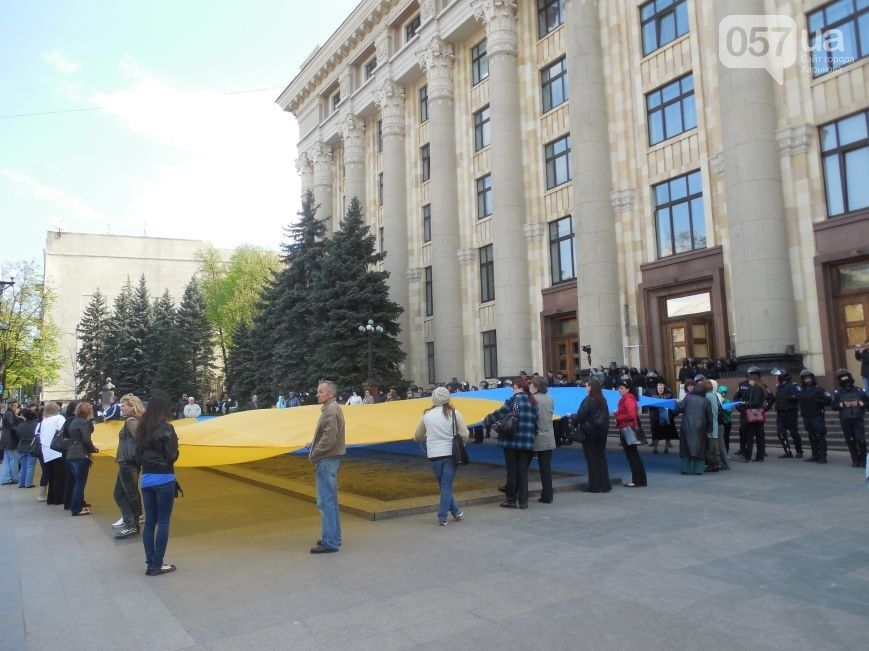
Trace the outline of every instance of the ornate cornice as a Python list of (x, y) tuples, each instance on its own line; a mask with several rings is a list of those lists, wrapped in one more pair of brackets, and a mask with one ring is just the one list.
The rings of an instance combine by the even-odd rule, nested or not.
[(487, 36), (486, 50), (489, 57), (501, 54), (517, 56), (518, 52), (517, 11), (517, 0), (470, 0), (470, 4), (477, 21), (485, 25)]
[(422, 279), (423, 269), (419, 267), (411, 267), (406, 269), (406, 277), (408, 282), (418, 282)]
[(476, 255), (476, 249), (470, 248), (461, 248), (456, 251), (457, 256), (460, 266), (466, 266), (470, 265), (474, 262)]
[(364, 162), (364, 133), (365, 129), (364, 122), (360, 119), (348, 113), (344, 118), (340, 126), (340, 131), (341, 137), (344, 143), (343, 151), (345, 163), (360, 163)]
[(709, 158), (709, 162), (710, 168), (714, 175), (719, 176), (723, 176), (725, 171), (724, 164), (724, 157), (723, 153), (719, 153)]
[(545, 234), (546, 230), (546, 224), (537, 222), (524, 223), (523, 229), (526, 239), (530, 241), (542, 239)]
[(776, 131), (776, 136), (779, 146), (781, 156), (791, 156), (806, 153), (811, 143), (812, 135), (815, 128), (808, 124), (802, 124), (783, 128)]
[(405, 105), (405, 94), (403, 88), (391, 79), (387, 79), (375, 93), (375, 102), (381, 111), (382, 129), (383, 135), (404, 135), (405, 131), (404, 111)]
[(453, 83), (453, 72), (455, 56), (453, 47), (435, 35), (429, 42), (427, 46), (417, 51), (416, 56), (420, 66), (427, 76), (428, 80), (428, 99), (450, 99), (454, 96)]
[(330, 147), (324, 143), (319, 143), (315, 145), (306, 153), (313, 166), (313, 180), (315, 185), (327, 185), (331, 186), (332, 180), (332, 163), (333, 155)]
[(610, 195), (612, 205), (615, 212), (620, 213), (630, 212), (634, 210), (636, 206), (636, 201), (637, 195), (635, 190), (631, 189), (626, 189), (624, 190), (611, 191)]

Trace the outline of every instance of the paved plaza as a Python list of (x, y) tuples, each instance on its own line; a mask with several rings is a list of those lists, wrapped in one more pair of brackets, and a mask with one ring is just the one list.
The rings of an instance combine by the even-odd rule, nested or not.
[[(651, 485), (646, 489), (615, 488), (612, 494), (561, 493), (552, 506), (532, 502), (528, 511), (504, 510), (495, 505), (468, 507), (465, 520), (440, 529), (432, 513), (376, 522), (343, 514), (344, 547), (340, 553), (314, 557), (307, 552), (319, 534), (319, 515), (314, 505), (203, 470), (180, 470), (186, 496), (176, 502), (167, 560), (180, 568), (175, 574), (147, 578), (140, 539), (114, 542), (110, 525), (118, 516), (111, 495), (115, 472), (110, 459), (97, 460), (86, 493), (97, 515), (77, 518), (35, 501), (36, 489), (0, 488), (0, 584), (4, 590), (0, 620), (0, 648), (41, 650), (142, 649), (684, 649), (821, 650), (867, 649), (869, 639), (869, 494), (858, 471), (838, 452), (827, 466), (771, 459), (767, 463), (735, 464), (732, 472), (688, 478), (678, 474), (678, 456), (645, 454)], [(609, 451), (614, 476), (626, 477), (619, 450)]]

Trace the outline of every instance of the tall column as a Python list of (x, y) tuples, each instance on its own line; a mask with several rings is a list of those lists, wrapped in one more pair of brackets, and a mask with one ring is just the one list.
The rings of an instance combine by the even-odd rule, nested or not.
[(520, 371), (533, 368), (528, 272), (528, 254), (524, 231), (526, 209), (524, 188), (525, 178), (523, 166), (518, 59), (516, 0), (471, 0), (470, 4), (478, 21), (485, 25), (487, 34), (487, 54), (489, 65), (489, 92), (491, 116), (491, 156), (493, 212), (493, 243), (495, 278), (495, 313), (499, 373), (516, 377)]
[(343, 140), (343, 152), (345, 176), (344, 181), (345, 211), (349, 206), (351, 200), (354, 196), (358, 198), (364, 210), (365, 207), (365, 168), (364, 125), (363, 121), (348, 113), (341, 124), (341, 136)]
[(381, 112), (383, 144), (382, 161), (383, 185), (383, 242), (385, 251), (384, 268), (389, 274), (388, 282), (391, 299), (400, 305), (404, 310), (399, 319), (400, 331), (398, 339), (402, 349), (406, 354), (410, 355), (409, 312), (409, 293), (406, 275), (408, 256), (405, 143), (405, 94), (402, 88), (392, 80), (386, 80), (376, 93), (375, 101)]
[(308, 156), (312, 163), (313, 169), (313, 189), (315, 201), (318, 206), (317, 218), (324, 221), (326, 226), (326, 234), (330, 234), (333, 230), (333, 203), (332, 194), (333, 190), (332, 157), (331, 147), (324, 143), (318, 143), (308, 152)]
[[(776, 110), (772, 77), (763, 69), (732, 69), (719, 64), (719, 103), (724, 147), (725, 191), (731, 243), (729, 248), (732, 294), (729, 298), (735, 313), (735, 348), (741, 363), (780, 363), (788, 345), (797, 345), (795, 301), (791, 276), (778, 144), (776, 137)], [(731, 14), (765, 14), (764, 0), (717, 0), (715, 4), (716, 22)]]
[(428, 79), (431, 188), (431, 249), (433, 292), (433, 333), (436, 369), (439, 381), (464, 376), (464, 357), (462, 315), (462, 293), (459, 268), (456, 255), (460, 241), (459, 234), (457, 188), (457, 169), (453, 79), (454, 55), (453, 47), (435, 36), (424, 49), (417, 52), (417, 58)]
[(296, 171), (300, 175), (301, 183), (301, 190), (302, 194), (313, 189), (313, 170), (311, 162), (307, 152), (300, 152), (295, 162)]
[(570, 105), (570, 119), (573, 175), (573, 213), (575, 229), (579, 337), (582, 345), (591, 345), (593, 361), (605, 363), (621, 360), (623, 356), (619, 299), (618, 252), (616, 242), (615, 220), (610, 197), (612, 185), (606, 94), (598, 3), (584, 0), (566, 0), (566, 34)]

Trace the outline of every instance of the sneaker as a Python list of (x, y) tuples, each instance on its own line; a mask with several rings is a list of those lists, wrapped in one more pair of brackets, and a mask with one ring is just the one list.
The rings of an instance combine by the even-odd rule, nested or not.
[(125, 527), (123, 518), (121, 518), (110, 526), (115, 529), (121, 529)]
[(439, 521), (438, 525), (444, 527), (448, 525), (448, 521), (446, 520), (444, 521)]
[(138, 522), (140, 526), (144, 524), (145, 520), (145, 515), (143, 514), (142, 513), (139, 517)]
[(164, 564), (159, 568), (148, 568), (146, 571), (146, 575), (150, 576), (154, 576), (173, 572), (177, 569), (175, 565), (168, 564)]
[(464, 514), (461, 511), (457, 514), (452, 516), (454, 521), (458, 521), (462, 520)]
[(132, 536), (138, 534), (139, 531), (137, 527), (126, 527), (121, 529), (115, 534), (114, 539), (119, 540), (127, 538)]

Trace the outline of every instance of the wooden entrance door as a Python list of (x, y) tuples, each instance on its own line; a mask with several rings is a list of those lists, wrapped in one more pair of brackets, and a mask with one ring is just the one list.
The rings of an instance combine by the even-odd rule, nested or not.
[(577, 335), (567, 335), (554, 338), (553, 343), (555, 364), (556, 372), (561, 373), (570, 382), (574, 382), (576, 375), (576, 369), (580, 367), (579, 358), (579, 345)]
[(836, 320), (838, 324), (839, 334), (838, 341), (844, 344), (844, 351), (847, 367), (858, 382), (860, 377), (860, 362), (856, 360), (854, 353), (856, 347), (863, 344), (869, 336), (869, 292), (841, 297), (836, 300)]
[(667, 366), (664, 373), (671, 387), (675, 392), (679, 372), (684, 358), (694, 358), (698, 360), (705, 358), (714, 359), (712, 317), (694, 317), (665, 324), (664, 341), (664, 347), (667, 358)]

